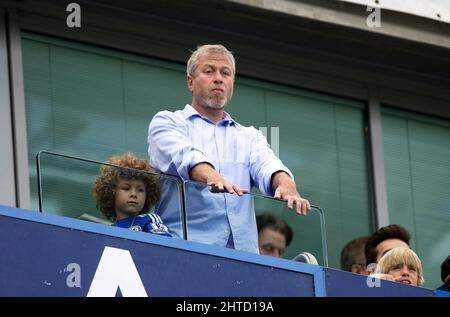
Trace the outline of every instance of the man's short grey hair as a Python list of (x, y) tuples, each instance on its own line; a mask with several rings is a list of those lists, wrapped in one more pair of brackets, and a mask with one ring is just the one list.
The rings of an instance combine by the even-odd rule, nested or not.
[(198, 61), (202, 55), (223, 55), (227, 57), (230, 61), (232, 68), (233, 77), (235, 74), (235, 59), (232, 52), (230, 51), (222, 45), (218, 44), (208, 44), (206, 45), (198, 46), (196, 50), (192, 52), (192, 53), (187, 63), (187, 70), (186, 68), (187, 75), (194, 77), (196, 68), (198, 64)]

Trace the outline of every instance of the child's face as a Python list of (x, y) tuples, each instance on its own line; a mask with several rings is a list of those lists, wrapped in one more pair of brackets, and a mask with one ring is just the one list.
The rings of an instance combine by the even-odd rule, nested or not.
[(402, 264), (398, 264), (400, 265), (396, 265), (389, 270), (388, 274), (390, 274), (394, 277), (394, 281), (412, 285), (417, 286), (418, 284), (418, 269), (412, 265)]
[(143, 180), (139, 179), (127, 179), (119, 178), (116, 184), (115, 201), (115, 208), (118, 221), (129, 216), (138, 215), (142, 210), (144, 206), (146, 199), (146, 188)]

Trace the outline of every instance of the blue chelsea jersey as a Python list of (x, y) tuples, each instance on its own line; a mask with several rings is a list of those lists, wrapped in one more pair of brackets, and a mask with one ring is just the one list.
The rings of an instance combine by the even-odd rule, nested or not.
[(120, 220), (112, 225), (123, 228), (127, 228), (136, 231), (141, 231), (170, 237), (172, 236), (168, 231), (167, 226), (163, 224), (162, 220), (159, 215), (152, 213), (147, 214), (143, 214), (135, 216), (131, 216)]

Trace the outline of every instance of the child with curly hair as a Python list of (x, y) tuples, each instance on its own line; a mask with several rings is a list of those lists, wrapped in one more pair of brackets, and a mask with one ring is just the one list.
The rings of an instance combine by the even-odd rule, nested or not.
[(113, 226), (139, 231), (143, 231), (165, 236), (171, 236), (167, 228), (163, 223), (159, 215), (152, 213), (148, 213), (150, 209), (159, 200), (160, 192), (158, 178), (146, 172), (153, 172), (147, 160), (140, 159), (130, 152), (120, 156), (113, 156), (107, 161), (107, 165), (102, 166), (100, 173), (93, 185), (93, 192), (96, 199), (96, 208), (101, 211), (104, 216), (115, 222)]

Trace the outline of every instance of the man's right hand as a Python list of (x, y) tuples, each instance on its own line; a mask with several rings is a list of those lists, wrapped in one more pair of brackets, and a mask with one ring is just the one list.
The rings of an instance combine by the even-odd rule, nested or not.
[(208, 181), (207, 183), (210, 187), (210, 191), (214, 193), (219, 193), (224, 192), (231, 193), (229, 194), (237, 193), (237, 195), (241, 196), (245, 193), (249, 193), (247, 189), (241, 189), (238, 185), (230, 183), (223, 178), (222, 179), (224, 180), (215, 182), (216, 181)]
[(210, 187), (210, 191), (214, 193), (219, 193), (226, 192), (231, 194), (236, 193), (240, 196), (244, 194), (249, 192), (248, 189), (242, 189), (237, 185), (229, 182), (224, 178), (208, 163), (200, 163), (195, 166), (190, 170), (190, 174), (191, 178), (197, 181), (206, 183)]

